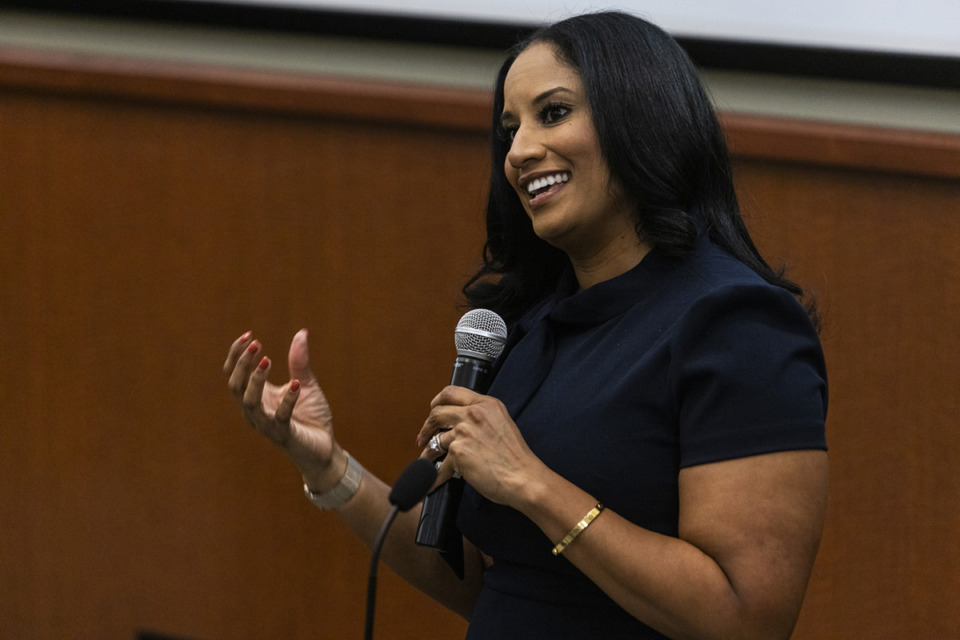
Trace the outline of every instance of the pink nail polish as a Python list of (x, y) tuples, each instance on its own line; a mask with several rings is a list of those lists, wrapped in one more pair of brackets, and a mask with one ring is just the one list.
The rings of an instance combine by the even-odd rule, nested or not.
[(241, 344), (245, 343), (249, 340), (252, 335), (252, 331), (248, 331), (241, 335), (241, 336), (239, 340)]
[(261, 370), (265, 370), (269, 367), (270, 362), (268, 357), (264, 356), (261, 360), (258, 366)]
[(255, 353), (257, 351), (259, 347), (258, 342), (254, 341), (247, 347), (247, 351), (251, 354)]
[(290, 391), (295, 392), (299, 390), (300, 386), (300, 381), (296, 379), (295, 379), (291, 381), (290, 386)]

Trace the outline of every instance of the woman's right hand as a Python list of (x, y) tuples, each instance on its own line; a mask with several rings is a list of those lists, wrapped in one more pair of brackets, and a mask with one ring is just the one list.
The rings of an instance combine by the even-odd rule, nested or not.
[(244, 416), (248, 423), (287, 453), (306, 479), (312, 491), (322, 492), (338, 483), (343, 470), (334, 467), (345, 467), (346, 455), (334, 441), (330, 406), (309, 366), (306, 329), (295, 334), (290, 346), (288, 360), (291, 381), (281, 387), (267, 381), (271, 366), (271, 359), (261, 355), (261, 344), (246, 333), (232, 343), (223, 367), (231, 392), (240, 402)]

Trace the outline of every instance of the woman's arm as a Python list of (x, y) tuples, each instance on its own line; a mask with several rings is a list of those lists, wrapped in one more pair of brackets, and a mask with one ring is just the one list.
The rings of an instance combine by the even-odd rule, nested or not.
[[(464, 577), (461, 581), (437, 551), (414, 543), (421, 509), (419, 505), (407, 512), (398, 514), (384, 543), (382, 558), (385, 564), (405, 580), (444, 606), (468, 620), (481, 590), (484, 564), (479, 551), (464, 539), (465, 560)], [(388, 498), (391, 487), (366, 470), (357, 493), (337, 511), (343, 522), (370, 548), (390, 507)], [(321, 492), (333, 486), (328, 482), (315, 482), (305, 476), (305, 483), (315, 492)], [(342, 469), (346, 467), (346, 457), (343, 453)]]
[[(306, 485), (313, 493), (323, 493), (335, 487), (344, 476), (347, 466), (347, 454), (334, 439), (330, 407), (309, 366), (306, 330), (295, 335), (289, 350), (290, 382), (281, 387), (267, 382), (271, 361), (262, 355), (261, 345), (247, 332), (232, 344), (223, 367), (230, 389), (240, 402), (245, 420), (288, 455), (302, 474)], [(480, 553), (470, 545), (465, 546), (465, 577), (460, 581), (437, 552), (414, 543), (420, 509), (416, 508), (397, 517), (385, 542), (382, 557), (384, 562), (403, 578), (442, 604), (468, 619), (481, 589), (483, 563)], [(365, 470), (357, 492), (336, 510), (343, 520), (367, 545), (371, 546), (390, 507), (388, 498), (390, 487)]]
[[(607, 509), (563, 551), (563, 555), (634, 617), (673, 638), (788, 638), (795, 624), (819, 542), (825, 511), (827, 468), (825, 452), (812, 450), (768, 454), (686, 468), (679, 475), (679, 538), (648, 532)], [(441, 469), (441, 479), (456, 469), (485, 497), (518, 510), (535, 522), (552, 541), (559, 542), (599, 501), (553, 472), (531, 453), (500, 401), (450, 386), (434, 400), (434, 408), (419, 437), (422, 443), (440, 429), (452, 429), (441, 436), (442, 445), (450, 451)]]
[[(693, 467), (681, 471), (679, 487), (680, 499), (679, 538), (650, 533), (606, 509), (562, 554), (632, 615), (672, 638), (788, 638), (795, 625), (819, 543), (825, 513), (827, 477), (826, 452), (813, 450), (775, 453)], [(541, 471), (537, 481), (525, 480), (514, 505), (540, 526), (551, 539), (558, 541), (596, 504), (594, 498), (551, 473)]]

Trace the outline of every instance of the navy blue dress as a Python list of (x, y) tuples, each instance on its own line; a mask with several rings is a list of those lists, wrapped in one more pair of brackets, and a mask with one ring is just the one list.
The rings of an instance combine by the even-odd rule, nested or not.
[[(548, 466), (623, 517), (648, 530), (676, 537), (678, 530), (678, 475), (683, 467), (777, 451), (826, 448), (824, 424), (827, 404), (825, 365), (819, 339), (802, 306), (789, 292), (771, 285), (707, 240), (701, 240), (694, 255), (676, 259), (652, 251), (632, 271), (573, 295), (571, 277), (559, 291), (511, 327), (508, 349), (489, 393), (503, 401), (533, 452)], [(515, 640), (527, 638), (614, 640), (664, 637), (626, 613), (565, 559), (551, 554), (554, 542), (520, 512), (487, 501), (467, 485), (457, 523), (464, 535), (495, 562), (484, 574), (484, 587), (470, 622), (467, 640)]]

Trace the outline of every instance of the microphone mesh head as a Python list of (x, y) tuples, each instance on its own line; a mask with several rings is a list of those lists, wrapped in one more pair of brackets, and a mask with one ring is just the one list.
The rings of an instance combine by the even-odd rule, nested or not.
[(504, 320), (496, 313), (486, 309), (477, 309), (467, 312), (458, 322), (455, 332), (455, 343), (458, 354), (475, 357), (490, 361), (495, 360), (502, 353), (507, 336), (507, 329)]

